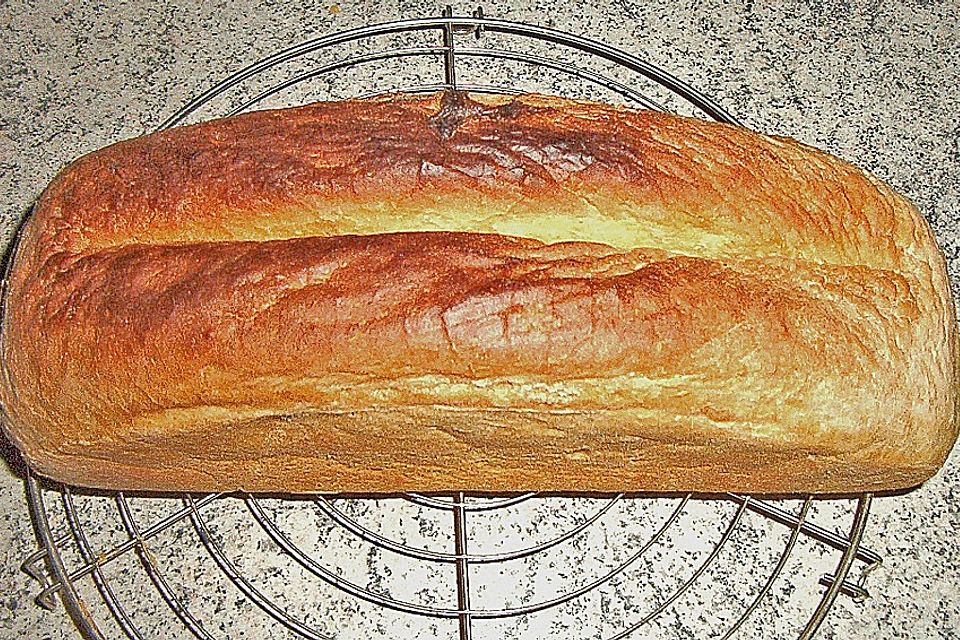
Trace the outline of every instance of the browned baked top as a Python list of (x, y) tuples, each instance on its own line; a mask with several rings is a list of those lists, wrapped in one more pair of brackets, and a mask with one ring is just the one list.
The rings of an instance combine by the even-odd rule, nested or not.
[(799, 143), (717, 123), (548, 97), (479, 98), (450, 93), (317, 104), (214, 121), (119, 143), (81, 159), (63, 171), (45, 192), (25, 230), (9, 285), (3, 333), (4, 402), (13, 439), (37, 462), (97, 455), (98, 443), (117, 447), (142, 436), (300, 412), (431, 406), (543, 412), (628, 411), (685, 439), (711, 437), (865, 458), (897, 469), (896, 485), (919, 481), (939, 466), (956, 437), (954, 315), (942, 257), (923, 218), (905, 199), (850, 165)]

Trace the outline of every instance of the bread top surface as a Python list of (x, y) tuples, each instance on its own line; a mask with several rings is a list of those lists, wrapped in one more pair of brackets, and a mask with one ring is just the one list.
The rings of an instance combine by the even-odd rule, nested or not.
[(926, 222), (908, 201), (843, 161), (796, 142), (695, 119), (541, 96), (485, 97), (446, 93), (315, 104), (293, 109), (258, 112), (154, 134), (91, 153), (64, 170), (44, 193), (24, 231), (9, 284), (4, 330), (4, 399), (17, 443), (91, 442), (125, 436), (109, 427), (168, 430), (205, 420), (288, 412), (316, 406), (339, 412), (380, 406), (435, 405), (563, 412), (630, 408), (677, 428), (758, 437), (827, 454), (861, 449), (896, 462), (918, 457), (932, 470), (956, 439), (955, 318), (943, 261)]
[(175, 244), (222, 241), (262, 241), (311, 236), (364, 235), (402, 231), (469, 231), (533, 238), (549, 243), (568, 241), (598, 242), (622, 249), (646, 247), (709, 258), (774, 256), (896, 270), (904, 267), (905, 251), (921, 249), (920, 261), (941, 262), (923, 218), (906, 201), (853, 166), (794, 141), (757, 134), (743, 128), (665, 114), (541, 96), (495, 97), (445, 93), (425, 97), (389, 96), (377, 99), (319, 103), (298, 108), (264, 111), (170, 130), (120, 143), (88, 155), (60, 174), (41, 199), (35, 217), (45, 222), (40, 245), (46, 263), (128, 244)]

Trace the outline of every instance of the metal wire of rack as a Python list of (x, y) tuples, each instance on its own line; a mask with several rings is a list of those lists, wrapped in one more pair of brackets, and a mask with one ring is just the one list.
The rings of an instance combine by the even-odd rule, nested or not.
[[(882, 558), (860, 545), (871, 503), (870, 494), (839, 501), (804, 496), (772, 501), (745, 495), (679, 496), (419, 495), (386, 497), (210, 495), (154, 496), (86, 492), (48, 483), (29, 472), (24, 484), (41, 548), (23, 561), (22, 569), (42, 585), (35, 602), (52, 610), (57, 593), (84, 637), (145, 639), (147, 628), (203, 639), (234, 636), (224, 621), (245, 625), (251, 637), (266, 637), (276, 631), (294, 637), (318, 639), (373, 636), (538, 637), (559, 632), (566, 637), (731, 637), (752, 627), (755, 637), (787, 637), (776, 621), (800, 586), (814, 604), (791, 634), (807, 640), (816, 633), (839, 594), (859, 602), (869, 597), (863, 581)], [(377, 24), (312, 39), (252, 63), (191, 100), (159, 127), (276, 104), (295, 104), (309, 99), (451, 89), (510, 94), (531, 90), (619, 100), (651, 109), (684, 111), (726, 122), (736, 122), (719, 104), (677, 78), (634, 55), (589, 38), (534, 25), (487, 18), (479, 8), (472, 16), (456, 16), (448, 9), (442, 16)], [(807, 585), (783, 584), (786, 573), (809, 575), (824, 564), (830, 568)]]

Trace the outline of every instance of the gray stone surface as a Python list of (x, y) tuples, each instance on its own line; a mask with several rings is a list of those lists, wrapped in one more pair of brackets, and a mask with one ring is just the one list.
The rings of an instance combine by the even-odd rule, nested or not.
[[(545, 0), (483, 2), (486, 15), (555, 27), (610, 42), (663, 67), (711, 96), (750, 127), (799, 138), (861, 165), (908, 194), (928, 217), (948, 257), (955, 288), (960, 281), (960, 5), (955, 2), (857, 3), (849, 2), (747, 3), (603, 0), (576, 3)], [(286, 45), (371, 22), (436, 14), (443, 6), (419, 2), (257, 3), (215, 2), (179, 7), (143, 2), (10, 2), (0, 5), (0, 219), (4, 244), (41, 188), (71, 159), (108, 143), (149, 131), (215, 80)], [(960, 507), (960, 453), (955, 452), (940, 475), (916, 491), (875, 500), (865, 542), (885, 559), (866, 581), (873, 597), (862, 604), (841, 596), (820, 632), (823, 638), (952, 638), (960, 634)], [(694, 504), (643, 558), (603, 587), (543, 615), (477, 623), (477, 637), (607, 637), (638, 621), (705, 561), (737, 507), (732, 502)], [(345, 638), (392, 636), (454, 637), (457, 625), (449, 620), (389, 615), (327, 586), (279, 551), (241, 501), (227, 500), (205, 510), (211, 537), (264, 594), (315, 630)], [(531, 558), (474, 569), (475, 606), (502, 608), (550, 598), (605, 574), (647, 541), (676, 502), (622, 501), (573, 540)], [(451, 607), (452, 566), (404, 558), (361, 542), (308, 502), (289, 506), (265, 500), (263, 509), (301, 550), (322, 559), (327, 569), (372, 591), (429, 606)], [(699, 580), (638, 637), (716, 638), (756, 595), (788, 538), (786, 528), (748, 514)], [(180, 523), (150, 541), (152, 557), (179, 596), (213, 637), (290, 637), (225, 578), (188, 523)], [(6, 464), (0, 471), (0, 638), (70, 638), (77, 635), (62, 607), (47, 613), (30, 600), (39, 587), (17, 569), (21, 559), (36, 548), (15, 453), (5, 445)], [(837, 554), (804, 536), (770, 592), (738, 637), (773, 638), (796, 636), (821, 596), (818, 577), (837, 563)], [(475, 552), (501, 552), (544, 541), (580, 523), (600, 506), (596, 501), (541, 499), (469, 518)], [(450, 552), (449, 513), (396, 501), (337, 503), (350, 517), (382, 535), (412, 546)], [(104, 568), (120, 599), (146, 638), (188, 637), (129, 554)], [(266, 105), (436, 80), (438, 66), (429, 62), (413, 65), (385, 63), (294, 89)], [(610, 96), (558, 76), (464, 60), (462, 81), (514, 78), (521, 87)], [(98, 496), (79, 496), (76, 507), (98, 553), (126, 537), (113, 503)], [(849, 503), (816, 503), (811, 517), (830, 529), (850, 526)], [(178, 507), (168, 501), (133, 499), (134, 519), (145, 527)], [(257, 78), (193, 117), (218, 116), (264, 86)], [(89, 581), (80, 586), (109, 637), (122, 637)], [(55, 502), (51, 507), (55, 530), (63, 532), (63, 514)], [(457, 13), (471, 11), (475, 3), (457, 3)]]

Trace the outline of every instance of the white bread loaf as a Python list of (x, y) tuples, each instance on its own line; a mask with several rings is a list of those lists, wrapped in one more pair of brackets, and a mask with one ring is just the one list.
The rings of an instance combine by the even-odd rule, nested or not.
[(0, 389), (9, 436), (39, 473), (73, 484), (115, 489), (314, 492), (483, 491), (640, 491), (855, 492), (913, 486), (936, 472), (956, 439), (956, 329), (945, 266), (926, 221), (907, 200), (847, 163), (799, 143), (721, 124), (599, 104), (536, 96), (492, 98), (449, 93), (327, 103), (243, 115), (125, 141), (79, 159), (45, 190), (23, 232), (9, 278), (2, 332), (3, 381)]

